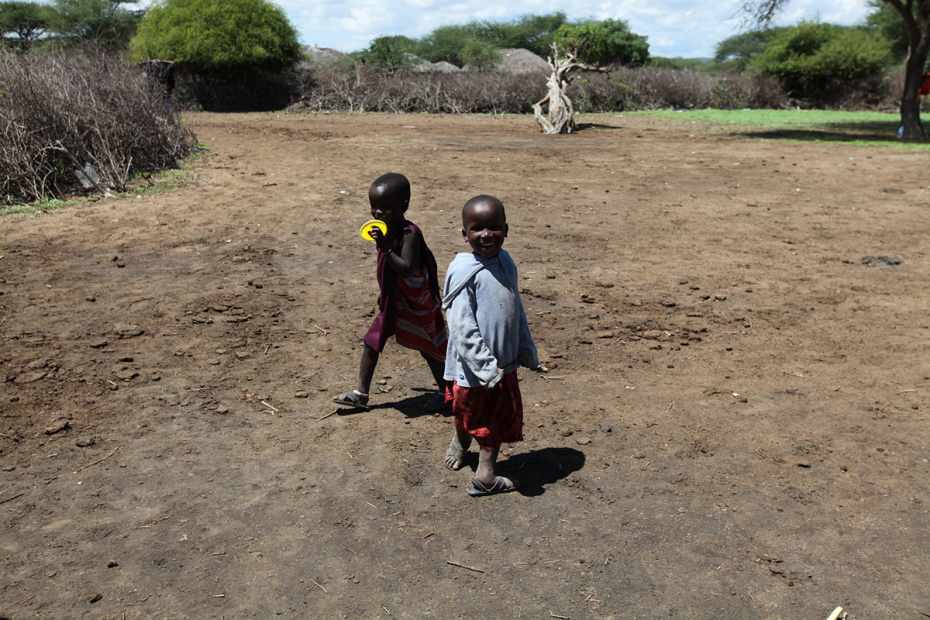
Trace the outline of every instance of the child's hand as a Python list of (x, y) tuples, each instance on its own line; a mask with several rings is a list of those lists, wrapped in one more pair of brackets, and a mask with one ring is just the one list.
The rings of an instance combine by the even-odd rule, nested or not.
[(373, 226), (369, 232), (372, 238), (375, 242), (378, 249), (382, 249), (385, 237), (382, 231), (377, 226)]

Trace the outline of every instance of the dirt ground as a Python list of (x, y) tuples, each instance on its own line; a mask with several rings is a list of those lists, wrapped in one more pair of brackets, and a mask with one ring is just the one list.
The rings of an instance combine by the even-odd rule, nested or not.
[[(13, 618), (709, 618), (824, 618), (840, 604), (856, 619), (930, 617), (930, 401), (930, 259), (930, 190), (926, 154), (889, 149), (755, 140), (704, 126), (619, 116), (593, 117), (594, 126), (568, 138), (538, 135), (530, 118), (351, 115), (197, 115), (187, 119), (209, 151), (192, 165), (192, 181), (172, 192), (104, 199), (37, 217), (0, 218), (0, 573), (0, 614)], [(521, 483), (521, 493), (474, 500), (463, 492), (469, 473), (440, 468), (452, 421), (427, 410), (429, 373), (415, 353), (389, 346), (379, 368), (375, 410), (336, 416), (330, 398), (354, 384), (361, 337), (375, 307), (374, 252), (355, 233), (368, 214), (367, 184), (390, 169), (409, 175), (415, 192), (409, 217), (421, 225), (442, 269), (461, 246), (459, 209), (472, 194), (493, 193), (507, 204), (511, 235), (506, 246), (519, 264), (524, 299), (549, 377), (523, 373), (527, 441), (509, 447), (502, 466)]]

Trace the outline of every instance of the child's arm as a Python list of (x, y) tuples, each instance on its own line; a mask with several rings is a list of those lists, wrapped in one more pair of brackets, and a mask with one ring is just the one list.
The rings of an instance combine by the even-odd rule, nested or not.
[[(539, 361), (537, 349), (528, 326), (528, 321), (519, 291), (519, 286), (515, 284), (515, 292), (517, 299), (519, 314), (519, 338), (518, 363), (522, 366), (534, 370), (538, 370), (542, 368)], [(518, 283), (516, 267), (514, 267), (514, 282)]]
[(458, 357), (479, 380), (482, 386), (493, 387), (503, 378), (503, 372), (499, 367), (498, 362), (481, 335), (474, 312), (473, 305), (476, 297), (472, 286), (467, 286), (464, 291), (455, 298), (447, 313), (447, 323), (450, 334), (449, 342), (453, 346)]
[(380, 249), (385, 248), (387, 266), (398, 275), (405, 276), (417, 270), (420, 265), (420, 242), (418, 233), (414, 231), (404, 231), (401, 251), (398, 255), (390, 246), (387, 237), (383, 236), (376, 227), (372, 232), (372, 236)]

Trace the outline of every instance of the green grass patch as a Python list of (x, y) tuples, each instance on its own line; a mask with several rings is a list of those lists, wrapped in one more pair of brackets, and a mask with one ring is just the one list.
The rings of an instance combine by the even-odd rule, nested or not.
[(680, 122), (696, 122), (731, 127), (734, 134), (751, 138), (779, 140), (797, 142), (817, 142), (840, 143), (862, 146), (878, 146), (914, 150), (930, 150), (930, 144), (902, 142), (896, 138), (896, 131), (900, 123), (900, 116), (894, 113), (829, 111), (825, 110), (776, 110), (760, 109), (730, 110), (705, 109), (683, 111), (667, 110), (627, 113), (632, 116), (645, 116)]

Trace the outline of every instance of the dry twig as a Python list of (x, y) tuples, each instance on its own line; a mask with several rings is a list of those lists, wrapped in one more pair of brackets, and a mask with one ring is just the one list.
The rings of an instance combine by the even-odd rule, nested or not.
[(0, 500), (0, 505), (2, 505), (13, 501), (25, 495), (27, 493), (23, 492), (3, 500)]
[(446, 563), (450, 565), (465, 569), (471, 571), (484, 574), (486, 572), (484, 570), (473, 567), (456, 562), (451, 560), (447, 560)]
[(81, 472), (89, 468), (105, 461), (110, 458), (114, 455), (119, 451), (120, 447), (118, 445), (115, 449), (105, 456), (82, 467), (78, 469), (76, 473)]

